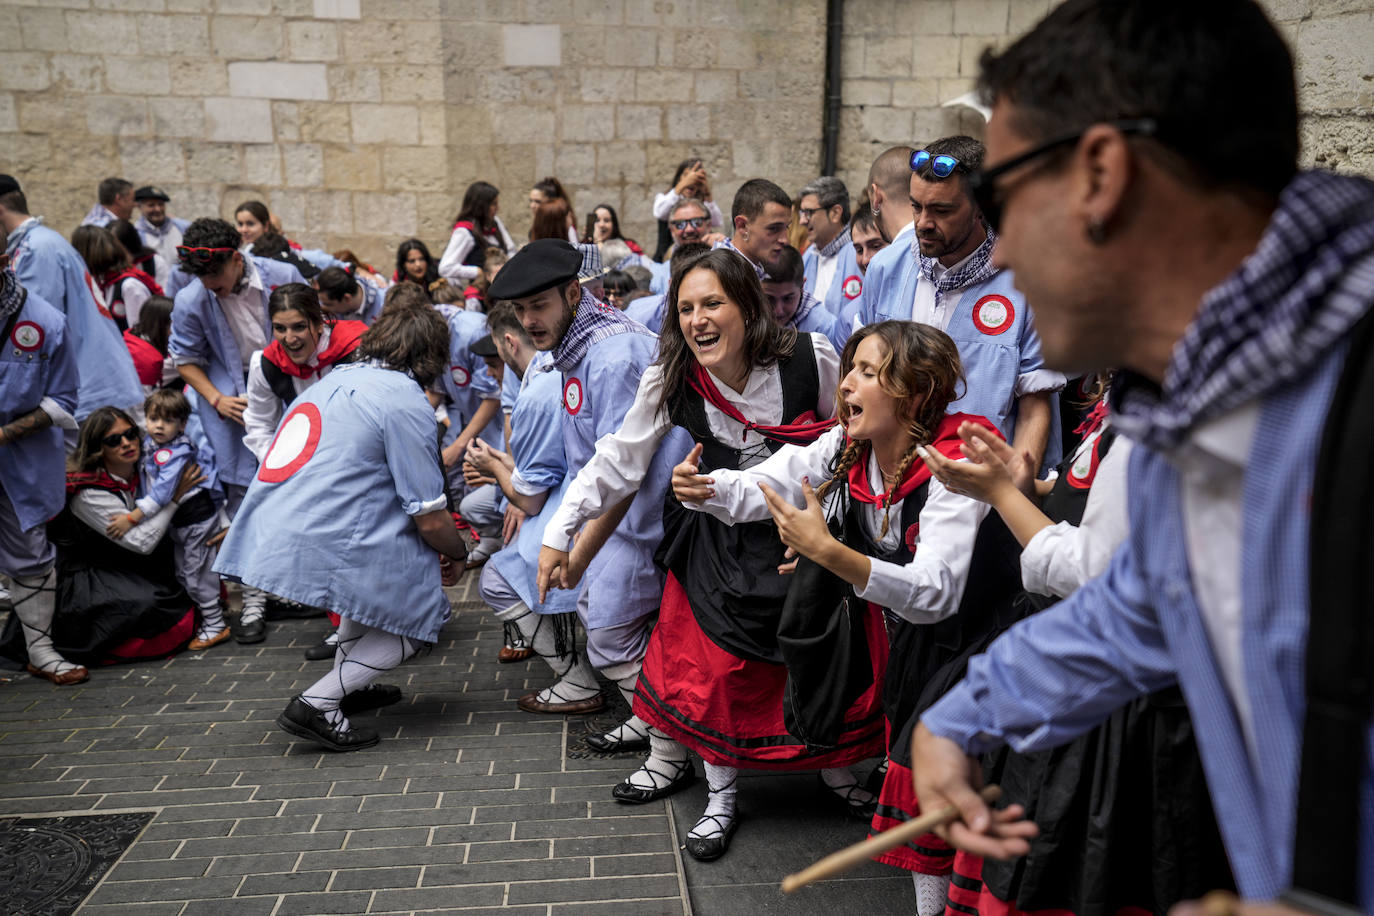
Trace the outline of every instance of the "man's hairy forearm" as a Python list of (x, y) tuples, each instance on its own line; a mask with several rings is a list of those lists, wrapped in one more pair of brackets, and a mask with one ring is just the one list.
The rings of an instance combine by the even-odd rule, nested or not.
[(0, 444), (8, 444), (22, 439), (52, 425), (52, 417), (40, 407), (35, 409), (0, 427)]

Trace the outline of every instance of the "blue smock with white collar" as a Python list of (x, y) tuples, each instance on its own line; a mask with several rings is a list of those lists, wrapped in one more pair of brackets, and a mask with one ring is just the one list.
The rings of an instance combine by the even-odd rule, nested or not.
[(9, 236), (7, 247), (11, 267), (25, 289), (66, 315), (67, 341), (73, 350), (80, 377), (75, 416), (78, 422), (100, 407), (141, 408), (144, 394), (122, 334), (107, 309), (80, 256), (60, 234), (42, 224), (39, 219), (30, 218)]
[(450, 608), (442, 590), (437, 553), (423, 541), (412, 517), (445, 508), (444, 480), (434, 442), (434, 412), (419, 385), (404, 373), (363, 363), (342, 365), (298, 396), (285, 416), (223, 544), (215, 571), (299, 603), (325, 608), (361, 623), (425, 642), (434, 642)]
[[(452, 443), (475, 414), (483, 400), (500, 398), (500, 387), (481, 356), (472, 353), (470, 348), (474, 342), (489, 335), (485, 315), (448, 305), (436, 306), (449, 325), (450, 337), (450, 363), (439, 379), (443, 393), (449, 398), (448, 412), (450, 424), (443, 441), (446, 446)], [(504, 449), (504, 424), (500, 410), (477, 436), (497, 449)]]
[[(246, 397), (247, 387), (243, 360), (238, 345), (216, 297), (208, 291), (197, 276), (176, 295), (168, 350), (177, 366), (191, 364), (200, 366), (218, 390), (227, 396)], [(244, 426), (223, 418), (207, 401), (198, 398), (194, 404), (205, 436), (211, 445), (220, 483), (245, 486), (251, 482), (257, 466), (257, 460), (243, 443)], [(304, 281), (296, 269), (280, 261), (243, 255), (257, 270), (262, 280), (261, 317), (266, 341), (272, 340), (267, 304), (272, 290), (283, 284)]]

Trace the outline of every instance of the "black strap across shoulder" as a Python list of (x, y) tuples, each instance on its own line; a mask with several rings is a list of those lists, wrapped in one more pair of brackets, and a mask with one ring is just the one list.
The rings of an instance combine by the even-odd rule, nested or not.
[(1294, 849), (1293, 887), (1336, 901), (1358, 904), (1360, 819), (1374, 814), (1360, 809), (1361, 781), (1366, 764), (1366, 743), (1374, 701), (1374, 567), (1374, 479), (1369, 456), (1374, 443), (1374, 312), (1373, 308), (1353, 329), (1350, 348), (1322, 435), (1313, 484), (1310, 538), (1309, 628), (1306, 658), (1306, 713), (1304, 718)]
[(265, 380), (275, 395), (282, 401), (283, 409), (289, 408), (297, 394), (296, 390), (290, 376), (269, 359), (263, 357), (259, 363)]

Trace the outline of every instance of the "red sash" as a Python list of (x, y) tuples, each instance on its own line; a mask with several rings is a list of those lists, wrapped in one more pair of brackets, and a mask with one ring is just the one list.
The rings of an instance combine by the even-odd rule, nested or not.
[(369, 329), (362, 321), (337, 321), (330, 325), (330, 341), (324, 350), (317, 355), (315, 366), (301, 366), (292, 361), (280, 341), (275, 340), (262, 351), (264, 357), (286, 374), (303, 379), (309, 377), (334, 364), (354, 351), (360, 343), (360, 337)]
[(502, 247), (498, 234), (494, 228), (489, 233), (478, 229), (471, 221), (463, 220), (455, 223), (453, 227), (454, 232), (458, 229), (466, 229), (474, 238), (474, 242), (481, 241), (486, 242), (489, 246)]
[(693, 390), (728, 417), (743, 425), (747, 434), (751, 429), (766, 438), (787, 444), (805, 445), (813, 442), (837, 422), (833, 419), (817, 421), (814, 411), (808, 411), (795, 418), (792, 423), (775, 426), (761, 425), (748, 420), (720, 392), (709, 373), (698, 363), (694, 363), (688, 381)]
[(82, 489), (93, 487), (113, 491), (119, 491), (133, 493), (136, 489), (135, 481), (121, 481), (113, 477), (102, 467), (94, 471), (82, 472), (68, 472), (66, 476), (66, 491), (69, 497)]
[[(870, 487), (867, 477), (869, 451), (866, 449), (848, 472), (849, 493), (857, 501), (885, 508), (904, 499), (930, 478), (931, 474), (924, 462), (918, 458), (908, 467), (902, 480), (890, 495), (881, 491), (875, 494)], [(946, 458), (958, 460), (963, 458), (960, 448), (962, 441), (958, 434), (959, 425), (965, 421), (980, 424), (1002, 438), (994, 425), (984, 417), (956, 412), (946, 416), (936, 428), (932, 442), (927, 448), (933, 448)]]
[(136, 266), (132, 266), (116, 274), (107, 274), (104, 280), (104, 285), (115, 288), (115, 293), (119, 293), (119, 285), (123, 279), (133, 277), (141, 283), (154, 295), (163, 296), (165, 294), (162, 288), (152, 276)]

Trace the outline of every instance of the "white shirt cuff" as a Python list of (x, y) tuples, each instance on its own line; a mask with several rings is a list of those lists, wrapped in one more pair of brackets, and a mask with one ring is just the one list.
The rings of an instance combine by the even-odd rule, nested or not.
[(53, 399), (45, 396), (41, 399), (39, 407), (51, 420), (53, 426), (63, 429), (75, 430), (79, 427), (74, 418)]
[(1067, 378), (1061, 373), (1044, 369), (1038, 369), (1018, 375), (1014, 392), (1017, 397), (1032, 393), (1060, 391), (1067, 383)]

